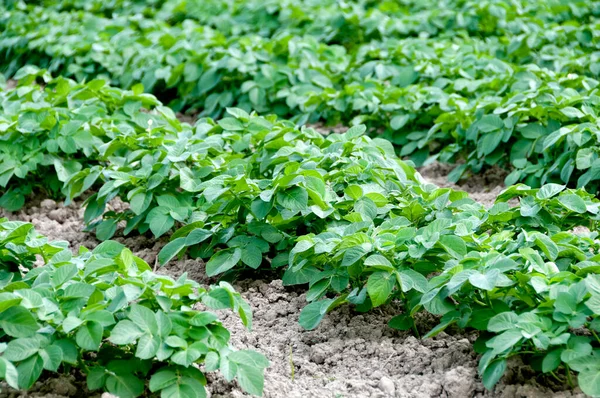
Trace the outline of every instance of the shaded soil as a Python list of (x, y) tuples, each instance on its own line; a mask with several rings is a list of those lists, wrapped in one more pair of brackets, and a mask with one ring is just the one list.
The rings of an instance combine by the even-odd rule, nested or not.
[[(399, 332), (387, 327), (388, 320), (402, 310), (394, 304), (363, 314), (355, 312), (348, 306), (342, 307), (327, 315), (315, 331), (305, 331), (298, 324), (299, 311), (306, 303), (303, 288), (285, 288), (279, 280), (240, 280), (235, 285), (254, 310), (254, 330), (247, 331), (236, 316), (228, 312), (221, 312), (223, 324), (231, 330), (231, 342), (237, 348), (250, 348), (264, 353), (272, 363), (266, 372), (264, 397), (332, 397), (412, 398), (429, 397), (500, 397), (504, 398), (521, 397), (585, 397), (579, 390), (572, 391), (563, 386), (553, 386), (556, 392), (548, 387), (549, 380), (540, 378), (527, 366), (517, 360), (510, 363), (507, 373), (492, 393), (485, 390), (477, 373), (478, 356), (471, 348), (477, 334), (450, 330), (431, 339), (421, 340), (406, 332)], [(0, 216), (32, 222), (38, 231), (53, 240), (66, 240), (75, 248), (81, 245), (92, 248), (99, 243), (92, 235), (82, 232), (83, 224), (80, 202), (66, 207), (51, 200), (32, 200), (26, 209), (11, 215), (0, 212)], [(88, 396), (81, 382), (72, 376), (45, 379), (27, 393), (1, 389), (0, 398), (37, 397), (54, 398)], [(476, 199), (489, 206), (502, 188), (497, 182), (505, 178), (498, 172), (476, 182), (474, 178), (454, 188), (466, 190)], [(154, 264), (157, 253), (166, 242), (142, 236), (115, 239), (129, 246), (135, 254)], [(204, 283), (210, 282), (204, 275), (204, 266), (201, 261), (187, 259), (173, 262), (159, 271), (176, 276), (187, 271), (190, 277)], [(229, 383), (218, 374), (209, 374), (207, 387), (212, 397), (246, 397), (235, 383)], [(437, 165), (431, 165), (420, 170), (427, 179), (440, 185), (443, 178), (452, 169)], [(424, 333), (437, 323), (433, 316), (421, 316), (419, 330)]]
[(507, 171), (495, 166), (487, 170), (483, 173), (470, 176), (464, 178), (456, 184), (449, 182), (447, 176), (454, 169), (455, 165), (445, 164), (435, 162), (417, 169), (423, 177), (428, 181), (441, 187), (447, 187), (468, 192), (473, 199), (489, 207), (493, 204), (497, 196), (501, 193), (505, 186), (503, 181), (508, 174)]

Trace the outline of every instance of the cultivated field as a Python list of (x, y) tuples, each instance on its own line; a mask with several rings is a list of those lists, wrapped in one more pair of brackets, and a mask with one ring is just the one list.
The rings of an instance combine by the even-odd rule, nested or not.
[(0, 397), (160, 396), (166, 398), (262, 396), (275, 397), (600, 397), (600, 199), (600, 120), (598, 116), (600, 63), (600, 1), (482, 0), (289, 1), (155, 0), (39, 0), (0, 4)]

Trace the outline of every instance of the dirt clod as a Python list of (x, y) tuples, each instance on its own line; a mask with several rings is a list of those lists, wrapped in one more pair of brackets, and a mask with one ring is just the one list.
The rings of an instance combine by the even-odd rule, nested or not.
[(390, 378), (386, 377), (382, 377), (378, 384), (379, 389), (381, 389), (386, 395), (394, 397), (395, 393), (395, 387), (394, 383)]

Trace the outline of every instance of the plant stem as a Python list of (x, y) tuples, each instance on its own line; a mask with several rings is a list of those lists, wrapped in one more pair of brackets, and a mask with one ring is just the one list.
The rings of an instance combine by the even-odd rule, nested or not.
[(590, 330), (592, 334), (598, 342), (599, 344), (600, 342), (600, 337), (598, 335), (593, 329), (589, 328), (589, 330)]
[(44, 248), (40, 248), (41, 255), (43, 259), (45, 264), (49, 263), (48, 262), (48, 259), (43, 249)]
[(569, 364), (565, 364), (567, 380), (570, 387), (573, 388), (574, 388), (574, 386), (571, 375), (570, 369), (568, 365)]
[(556, 375), (554, 371), (550, 371), (550, 373), (553, 377), (555, 379), (560, 383), (564, 382)]
[(289, 359), (291, 371), (291, 380), (294, 381), (295, 377), (295, 366), (293, 360), (293, 354), (292, 347), (290, 344), (290, 357)]

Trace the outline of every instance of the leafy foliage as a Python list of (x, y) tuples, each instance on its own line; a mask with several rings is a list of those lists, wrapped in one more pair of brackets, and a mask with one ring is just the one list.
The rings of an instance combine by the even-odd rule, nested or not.
[[(61, 77), (53, 79), (47, 72), (33, 67), (25, 67), (15, 77), (19, 79), (19, 86), (11, 90), (0, 91), (1, 112), (0, 117), (0, 187), (5, 191), (0, 198), (0, 206), (10, 211), (18, 210), (24, 203), (26, 197), (35, 186), (53, 197), (63, 197), (63, 185), (73, 174), (87, 169), (87, 178), (72, 188), (80, 192), (91, 188), (99, 174), (91, 168), (105, 159), (103, 145), (112, 140), (121, 140), (128, 131), (146, 131), (150, 118), (141, 110), (155, 108), (157, 114), (166, 113), (172, 117), (172, 111), (161, 106), (155, 98), (139, 91), (125, 91), (109, 87), (103, 80), (95, 80), (81, 85)], [(43, 89), (36, 79), (43, 82)], [(176, 125), (169, 128), (177, 129)]]
[[(32, 224), (2, 219), (0, 223), (0, 375), (12, 388), (29, 389), (44, 371), (57, 372), (76, 368), (86, 375), (89, 390), (102, 389), (120, 397), (136, 397), (148, 390), (168, 396), (205, 397), (205, 376), (194, 364), (203, 364), (206, 371), (220, 370), (228, 380), (236, 378), (243, 389), (252, 394), (262, 395), (263, 371), (269, 363), (262, 355), (252, 351), (236, 351), (228, 344), (230, 332), (220, 324), (216, 314), (208, 310), (198, 311), (193, 307), (201, 302), (206, 308), (215, 310), (230, 308), (238, 312), (245, 325), (251, 327), (251, 313), (248, 305), (225, 281), (207, 290), (183, 276), (176, 280), (152, 273), (150, 267), (121, 244), (108, 240), (91, 251), (81, 247), (79, 255), (73, 256), (65, 242), (51, 242), (34, 231)], [(45, 258), (45, 265), (33, 268), (36, 254)]]
[[(15, 211), (35, 186), (69, 201), (93, 187), (85, 202), (85, 222), (100, 240), (110, 239), (124, 222), (124, 234), (135, 232), (171, 237), (158, 256), (161, 264), (186, 254), (206, 260), (207, 275), (229, 277), (249, 267), (280, 269), (285, 285), (308, 284), (307, 305), (300, 314), (300, 325), (313, 330), (328, 312), (347, 303), (361, 312), (400, 299), (405, 311), (389, 321), (392, 328), (416, 331), (414, 314), (423, 310), (442, 318), (429, 337), (451, 326), (479, 329), (480, 375), (489, 389), (502, 377), (509, 357), (522, 354), (533, 368), (557, 378), (577, 373), (579, 385), (587, 395), (600, 396), (600, 271), (597, 223), (600, 216), (598, 130), (599, 27), (597, 2), (527, 1), (304, 1), (301, 6), (288, 0), (230, 2), (186, 0), (38, 1), (27, 4), (14, 1), (0, 7), (0, 70), (19, 81), (17, 88), (0, 90), (0, 185), (3, 189), (0, 206)], [(232, 308), (249, 324), (248, 307), (226, 282), (208, 291), (183, 278), (176, 281), (151, 273), (146, 264), (110, 240), (74, 258), (63, 243), (49, 243), (32, 232), (28, 223), (1, 223), (0, 323), (2, 331), (0, 374), (11, 386), (28, 387), (46, 370), (78, 366), (87, 374), (89, 389), (103, 388), (120, 396), (137, 396), (147, 389), (164, 395), (202, 396), (204, 377), (191, 363), (203, 363), (207, 371), (221, 369), (227, 379), (236, 378), (248, 392), (260, 395), (265, 359), (254, 352), (230, 350), (227, 333), (212, 312), (191, 310), (197, 301), (215, 309)], [(435, 160), (460, 163), (449, 177), (454, 181), (495, 164), (512, 170), (505, 182), (510, 186), (488, 210), (461, 192), (426, 184), (410, 163), (398, 159), (396, 153), (419, 165)], [(172, 111), (143, 90), (156, 93), (175, 110), (199, 111), (201, 118), (194, 126), (179, 122)], [(302, 124), (321, 121), (354, 126), (341, 134), (324, 135)], [(108, 202), (119, 197), (129, 207), (107, 211)], [(45, 258), (45, 265), (27, 272), (37, 254)], [(86, 83), (57, 78), (29, 63)], [(104, 78), (129, 91), (112, 88), (98, 78)]]
[(9, 61), (1, 67), (10, 76), (27, 63), (34, 63), (53, 72), (82, 79), (106, 77), (125, 89), (141, 81), (146, 90), (158, 93), (175, 109), (197, 109), (205, 116), (222, 117), (227, 106), (279, 115), (299, 123), (325, 121), (330, 124), (366, 124), (371, 134), (382, 134), (396, 145), (401, 156), (408, 156), (418, 165), (437, 158), (447, 162), (466, 161), (454, 170), (453, 181), (494, 164), (514, 169), (506, 183), (524, 182), (535, 188), (552, 181), (597, 191), (597, 113), (594, 108), (599, 75), (597, 5), (592, 2), (528, 2), (518, 7), (505, 1), (411, 2), (403, 6), (392, 2), (306, 2), (301, 9), (290, 1), (182, 2), (176, 0), (145, 6), (133, 1), (115, 1), (108, 4), (46, 1), (46, 8), (29, 5), (7, 10), (1, 20), (0, 51)]

